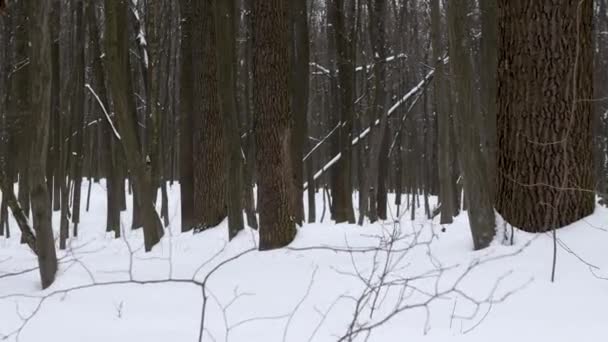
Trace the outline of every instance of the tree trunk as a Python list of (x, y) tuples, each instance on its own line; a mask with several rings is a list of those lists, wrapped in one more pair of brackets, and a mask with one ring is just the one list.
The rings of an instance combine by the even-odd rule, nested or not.
[(451, 0), (448, 6), (449, 40), (450, 63), (452, 75), (455, 117), (454, 121), (460, 155), (460, 162), (464, 180), (464, 189), (468, 202), (468, 214), (475, 250), (482, 249), (489, 245), (495, 234), (495, 223), (494, 210), (487, 187), (487, 173), (485, 169), (485, 162), (481, 147), (481, 143), (479, 133), (481, 129), (479, 117), (481, 113), (475, 113), (473, 106), (473, 72), (471, 62), (471, 50), (469, 29), (467, 24), (468, 0)]
[(256, 113), (254, 121), (258, 175), (258, 204), (260, 220), (259, 250), (267, 250), (286, 246), (295, 238), (296, 232), (292, 206), (293, 186), (290, 155), (290, 123), (292, 116), (289, 101), (289, 70), (290, 66), (289, 53), (289, 0), (267, 0), (254, 2), (253, 9), (254, 59), (254, 98)]
[(290, 5), (291, 19), (290, 31), (293, 43), (291, 52), (292, 68), (291, 102), (293, 106), (294, 125), (292, 135), (292, 154), (291, 154), (293, 165), (292, 169), (295, 192), (294, 197), (294, 214), (296, 223), (301, 225), (304, 220), (303, 189), (304, 179), (304, 166), (303, 161), (304, 153), (304, 149), (308, 144), (307, 123), (309, 80), (309, 50), (308, 21), (307, 0), (292, 0)]
[(497, 33), (498, 29), (497, 18), (497, 6), (495, 1), (479, 1), (481, 13), (481, 32), (482, 34), (480, 46), (481, 54), (480, 63), (481, 67), (480, 74), (480, 92), (481, 108), (483, 115), (484, 123), (482, 132), (485, 132), (484, 151), (484, 156), (486, 160), (486, 167), (488, 182), (488, 186), (487, 190), (493, 203), (496, 183), (496, 106), (497, 81), (496, 77), (497, 69)]
[(498, 134), (497, 209), (507, 222), (528, 232), (542, 232), (567, 225), (592, 213), (594, 209), (594, 186), (592, 144), (592, 103), (580, 99), (591, 99), (593, 95), (593, 60), (592, 29), (593, 5), (591, 0), (573, 1), (541, 1), (535, 2), (503, 0), (498, 2), (499, 14), (499, 30), (498, 107), (497, 120)]
[(454, 199), (455, 185), (453, 177), (452, 162), (452, 158), (450, 148), (451, 145), (450, 132), (452, 125), (451, 115), (445, 105), (445, 97), (449, 94), (445, 85), (446, 80), (444, 76), (444, 64), (441, 62), (437, 63), (442, 56), (441, 45), (441, 16), (439, 6), (439, 0), (431, 0), (431, 27), (433, 54), (433, 61), (437, 64), (435, 68), (434, 95), (435, 109), (438, 122), (437, 143), (439, 183), (439, 200), (441, 204), (441, 211), (440, 224), (448, 224), (453, 222), (454, 206), (455, 206)]
[(243, 10), (245, 11), (244, 22), (246, 44), (244, 53), (243, 74), (244, 103), (246, 126), (247, 134), (245, 138), (245, 148), (246, 160), (244, 170), (245, 195), (244, 203), (247, 219), (247, 224), (254, 229), (258, 229), (258, 222), (256, 212), (256, 207), (254, 194), (255, 184), (255, 137), (253, 133), (253, 122), (254, 112), (253, 103), (252, 81), (251, 74), (252, 70), (253, 48), (252, 25), (252, 16), (253, 0), (244, 0), (243, 5)]
[[(217, 91), (219, 96), (220, 114), (223, 119), (223, 129), (225, 140), (225, 173), (228, 177), (226, 184), (226, 202), (228, 209), (228, 223), (229, 239), (233, 238), (244, 228), (242, 202), (242, 158), (238, 115), (236, 104), (236, 45), (235, 22), (234, 18), (235, 12), (235, 0), (227, 0), (219, 1), (215, 0), (215, 29), (217, 40), (216, 58), (218, 66), (217, 71), (218, 86)], [(213, 3), (209, 0), (208, 5)]]
[(194, 209), (193, 140), (193, 134), (192, 130), (194, 109), (193, 102), (194, 93), (192, 37), (193, 24), (192, 20), (192, 0), (180, 0), (180, 12), (182, 25), (181, 32), (181, 44), (180, 87), (179, 116), (180, 128), (179, 132), (180, 184), (181, 214), (181, 230), (184, 232), (192, 230), (196, 224)]
[(80, 219), (82, 172), (84, 157), (83, 153), (84, 149), (85, 119), (85, 97), (84, 93), (85, 85), (85, 68), (86, 64), (85, 57), (85, 29), (83, 15), (84, 17), (84, 0), (74, 0), (75, 4), (76, 20), (74, 40), (74, 91), (72, 99), (73, 103), (74, 127), (75, 136), (73, 140), (72, 149), (72, 178), (74, 182), (72, 213), (73, 233), (74, 237), (78, 235), (78, 226)]
[(369, 14), (370, 37), (375, 64), (374, 69), (374, 75), (375, 79), (373, 100), (370, 121), (372, 123), (379, 119), (379, 124), (370, 138), (370, 153), (368, 176), (369, 174), (369, 217), (371, 222), (377, 221), (379, 212), (378, 204), (378, 186), (381, 185), (380, 175), (381, 161), (381, 155), (389, 152), (385, 149), (387, 145), (385, 137), (388, 119), (385, 114), (385, 106), (387, 93), (386, 88), (386, 65), (385, 60), (387, 55), (386, 38), (386, 30), (384, 18), (387, 12), (385, 0), (368, 0)]
[(140, 151), (141, 145), (137, 133), (137, 119), (130, 107), (128, 97), (132, 94), (128, 91), (130, 74), (129, 61), (129, 48), (127, 25), (127, 2), (123, 0), (106, 0), (106, 52), (108, 56), (109, 82), (118, 124), (118, 128), (121, 135), (120, 141), (127, 157), (127, 162), (131, 175), (134, 193), (137, 194), (137, 204), (140, 208), (143, 222), (145, 250), (150, 251), (160, 240), (164, 234), (163, 228), (159, 217), (154, 208), (152, 189), (150, 181), (146, 174), (143, 158)]
[(31, 2), (30, 15), (30, 73), (31, 77), (30, 88), (32, 121), (35, 125), (33, 136), (37, 138), (32, 141), (30, 168), (31, 195), (34, 229), (36, 233), (36, 238), (40, 276), (43, 289), (49, 287), (54, 281), (57, 268), (57, 259), (53, 234), (51, 204), (45, 179), (49, 137), (51, 101), (51, 84), (52, 80), (51, 59), (51, 43), (49, 19), (51, 12), (51, 2)]
[(226, 175), (225, 137), (223, 123), (224, 119), (221, 115), (218, 95), (217, 62), (216, 51), (217, 47), (214, 23), (213, 4), (211, 0), (194, 1), (193, 36), (194, 101), (194, 108), (198, 115), (194, 120), (194, 142), (194, 205), (198, 231), (217, 226), (225, 219), (227, 214), (226, 197)]
[(352, 151), (351, 138), (353, 123), (355, 74), (353, 42), (354, 36), (351, 26), (354, 26), (354, 2), (350, 0), (348, 12), (343, 0), (333, 0), (331, 6), (336, 6), (333, 10), (335, 18), (331, 24), (335, 26), (335, 37), (337, 49), (338, 83), (338, 101), (340, 117), (339, 142), (341, 157), (335, 166), (334, 172), (338, 175), (334, 189), (334, 218), (337, 223), (346, 222), (355, 223), (354, 212), (352, 202)]

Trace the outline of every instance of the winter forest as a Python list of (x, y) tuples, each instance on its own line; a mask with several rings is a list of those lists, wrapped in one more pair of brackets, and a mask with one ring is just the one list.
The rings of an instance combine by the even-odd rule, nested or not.
[(608, 342), (608, 0), (0, 0), (0, 341), (222, 341), (229, 342), (482, 341)]

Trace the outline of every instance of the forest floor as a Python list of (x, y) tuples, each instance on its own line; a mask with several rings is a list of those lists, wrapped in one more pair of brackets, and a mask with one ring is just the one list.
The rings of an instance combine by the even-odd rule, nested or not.
[[(202, 330), (202, 341), (289, 341), (335, 341), (352, 336), (361, 342), (369, 335), (368, 341), (490, 341), (494, 342), (509, 341), (608, 341), (608, 279), (608, 239), (608, 209), (598, 207), (594, 215), (558, 231), (556, 279), (553, 284), (550, 279), (554, 245), (551, 234), (531, 235), (515, 230), (512, 245), (510, 237), (511, 229), (501, 225), (493, 246), (474, 253), (466, 215), (459, 215), (454, 224), (444, 227), (425, 218), (423, 206), (417, 210), (416, 220), (411, 221), (409, 210), (391, 221), (361, 226), (331, 223), (326, 212), (324, 223), (303, 225), (290, 248), (267, 252), (255, 251), (257, 232), (248, 228), (228, 244), (226, 224), (196, 235), (180, 233), (179, 188), (173, 185), (170, 192), (170, 226), (161, 244), (144, 254), (142, 231), (130, 231), (130, 207), (122, 216), (125, 238), (115, 240), (112, 233), (105, 233), (105, 189), (103, 184), (93, 184), (90, 211), (83, 213), (79, 237), (71, 240), (67, 251), (59, 251), (60, 267), (55, 284), (44, 292), (40, 290), (35, 256), (19, 242), (17, 225), (11, 220), (12, 239), (0, 238), (0, 340), (28, 342), (49, 341), (75, 342), (142, 341), (197, 341)], [(317, 215), (321, 214), (322, 198), (319, 193)], [(55, 227), (59, 227), (59, 215), (55, 213)], [(396, 214), (396, 207), (391, 204), (391, 213)]]

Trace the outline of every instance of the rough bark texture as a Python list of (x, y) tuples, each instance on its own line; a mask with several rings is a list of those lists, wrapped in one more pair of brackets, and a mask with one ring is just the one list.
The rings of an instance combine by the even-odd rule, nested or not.
[(194, 106), (196, 114), (194, 118), (194, 184), (194, 205), (196, 221), (198, 231), (217, 226), (227, 216), (226, 195), (225, 140), (223, 121), (220, 111), (218, 93), (215, 26), (213, 19), (213, 6), (210, 0), (194, 1), (193, 36)]
[(290, 129), (291, 111), (289, 101), (289, 14), (288, 10), (289, 0), (266, 0), (255, 2), (253, 6), (254, 62), (254, 88), (256, 92), (254, 99), (256, 114), (254, 120), (254, 131), (257, 149), (256, 154), (258, 174), (258, 203), (260, 222), (260, 237), (259, 250), (265, 250), (283, 247), (287, 245), (294, 239), (296, 232), (292, 208), (293, 182), (291, 177), (290, 142)]
[(52, 71), (51, 66), (51, 43), (49, 19), (51, 11), (51, 2), (46, 1), (41, 3), (31, 2), (30, 15), (30, 72), (32, 81), (30, 85), (31, 105), (33, 120), (35, 124), (33, 135), (36, 139), (32, 143), (30, 166), (31, 196), (34, 230), (36, 231), (38, 259), (42, 288), (47, 288), (53, 283), (57, 269), (57, 259), (53, 235), (51, 205), (45, 175), (48, 150), (50, 120)]
[(591, 121), (592, 105), (590, 101), (579, 101), (593, 97), (592, 50), (592, 1), (526, 1), (500, 0), (498, 4), (499, 12), (499, 30), (498, 109), (497, 122), (498, 132), (497, 209), (508, 223), (527, 231), (542, 232), (567, 225), (594, 212), (594, 188)]

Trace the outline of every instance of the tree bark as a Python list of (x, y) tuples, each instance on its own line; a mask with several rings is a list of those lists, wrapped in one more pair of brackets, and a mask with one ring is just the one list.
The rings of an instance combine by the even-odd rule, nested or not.
[(223, 129), (225, 140), (225, 173), (228, 177), (226, 184), (226, 202), (228, 209), (228, 223), (229, 239), (234, 238), (244, 227), (242, 201), (243, 190), (241, 142), (236, 101), (236, 60), (235, 8), (234, 0), (215, 0), (215, 28), (217, 40), (216, 58), (218, 66), (217, 73), (220, 114), (223, 119)]
[(497, 57), (497, 35), (498, 31), (497, 14), (497, 6), (495, 1), (479, 1), (481, 13), (481, 37), (480, 50), (481, 55), (480, 62), (481, 67), (480, 74), (480, 91), (481, 109), (483, 114), (485, 138), (484, 145), (488, 183), (487, 190), (493, 203), (496, 183), (496, 110), (497, 78), (496, 80), (498, 58)]
[(266, 250), (284, 247), (295, 238), (296, 232), (292, 206), (293, 186), (290, 155), (290, 123), (292, 116), (289, 101), (289, 70), (290, 66), (289, 53), (289, 0), (268, 0), (253, 2), (254, 60), (254, 98), (256, 113), (254, 120), (254, 126), (256, 141), (256, 155), (258, 174), (258, 203), (260, 222), (260, 235), (259, 250)]
[(194, 91), (192, 42), (193, 27), (192, 8), (192, 0), (180, 0), (180, 13), (182, 25), (181, 32), (181, 41), (180, 88), (179, 115), (180, 129), (179, 133), (180, 183), (181, 215), (181, 230), (184, 232), (192, 230), (196, 224), (194, 209), (193, 140), (193, 134), (192, 130), (194, 110), (193, 103)]
[(214, 22), (213, 4), (211, 0), (202, 0), (193, 2), (194, 17), (193, 22), (193, 42), (194, 108), (198, 114), (194, 119), (194, 182), (194, 205), (198, 232), (219, 225), (227, 216), (226, 196), (226, 145), (223, 123), (224, 119), (221, 115), (218, 95), (217, 62), (216, 50), (217, 46)]
[(507, 222), (528, 232), (542, 232), (567, 225), (592, 213), (594, 209), (594, 183), (592, 145), (592, 102), (583, 100), (593, 98), (593, 58), (592, 31), (593, 5), (591, 0), (573, 1), (541, 1), (537, 2), (502, 0), (498, 2), (499, 15), (498, 56), (498, 107), (497, 120), (498, 134), (497, 209)]
[(31, 1), (30, 6), (30, 73), (31, 77), (30, 88), (32, 117), (34, 124), (34, 139), (32, 143), (30, 166), (31, 195), (34, 229), (36, 233), (36, 249), (38, 253), (38, 260), (42, 289), (49, 287), (54, 281), (57, 268), (57, 259), (53, 234), (51, 205), (45, 178), (48, 149), (50, 120), (52, 71), (51, 66), (51, 42), (49, 21), (52, 3), (47, 1), (39, 3)]
[(494, 210), (487, 187), (488, 181), (479, 133), (481, 129), (479, 117), (480, 113), (474, 112), (473, 99), (473, 72), (471, 62), (471, 49), (469, 28), (467, 23), (468, 1), (464, 0), (451, 0), (448, 5), (449, 41), (449, 48), (451, 63), (455, 117), (454, 121), (460, 155), (460, 162), (464, 180), (464, 189), (468, 202), (468, 214), (474, 246), (476, 250), (489, 246), (495, 234), (495, 223)]
[(296, 223), (301, 225), (304, 220), (303, 189), (304, 177), (304, 166), (303, 162), (304, 152), (304, 148), (308, 146), (307, 125), (307, 121), (309, 86), (309, 50), (308, 21), (307, 0), (292, 0), (290, 7), (291, 18), (290, 31), (293, 43), (291, 53), (292, 69), (291, 102), (293, 106), (294, 125), (292, 135), (292, 145), (293, 179), (295, 192), (294, 197), (294, 214)]
[(334, 201), (334, 218), (337, 223), (346, 222), (355, 223), (354, 212), (352, 202), (352, 151), (351, 138), (353, 125), (355, 68), (354, 64), (353, 45), (354, 34), (351, 26), (354, 26), (354, 2), (350, 0), (348, 12), (343, 0), (333, 0), (331, 6), (336, 7), (330, 11), (335, 12), (331, 24), (335, 26), (335, 37), (337, 49), (338, 83), (338, 99), (337, 103), (340, 108), (338, 112), (340, 116), (339, 142), (341, 157), (335, 166), (333, 172), (338, 175), (335, 182), (333, 197)]
[(431, 0), (431, 28), (433, 55), (433, 59), (436, 64), (435, 70), (434, 95), (435, 108), (438, 124), (437, 143), (439, 184), (439, 198), (441, 205), (441, 209), (440, 224), (448, 224), (453, 222), (455, 185), (453, 176), (451, 151), (450, 130), (453, 128), (451, 116), (445, 105), (445, 97), (448, 93), (445, 85), (444, 66), (443, 62), (436, 63), (442, 57), (441, 45), (441, 17), (439, 5), (439, 0)]
[(127, 2), (123, 0), (106, 0), (106, 52), (108, 56), (109, 82), (118, 124), (118, 128), (121, 135), (120, 141), (127, 157), (127, 164), (131, 173), (131, 179), (137, 204), (140, 208), (143, 222), (145, 251), (150, 251), (160, 240), (164, 234), (162, 224), (159, 217), (154, 208), (152, 189), (149, 177), (147, 177), (143, 158), (140, 151), (141, 145), (137, 133), (137, 119), (130, 107), (128, 96), (131, 96), (128, 83), (130, 78), (128, 38), (127, 25)]
[(388, 120), (385, 115), (385, 106), (387, 93), (386, 88), (386, 65), (385, 60), (387, 55), (386, 38), (386, 30), (385, 23), (383, 19), (387, 13), (385, 0), (368, 0), (370, 37), (374, 59), (374, 75), (375, 81), (370, 123), (380, 120), (379, 124), (369, 139), (370, 140), (369, 179), (368, 183), (369, 187), (369, 217), (371, 222), (377, 221), (379, 212), (378, 204), (378, 186), (381, 185), (380, 175), (381, 161), (381, 155), (386, 153), (385, 148), (387, 144), (385, 138)]

